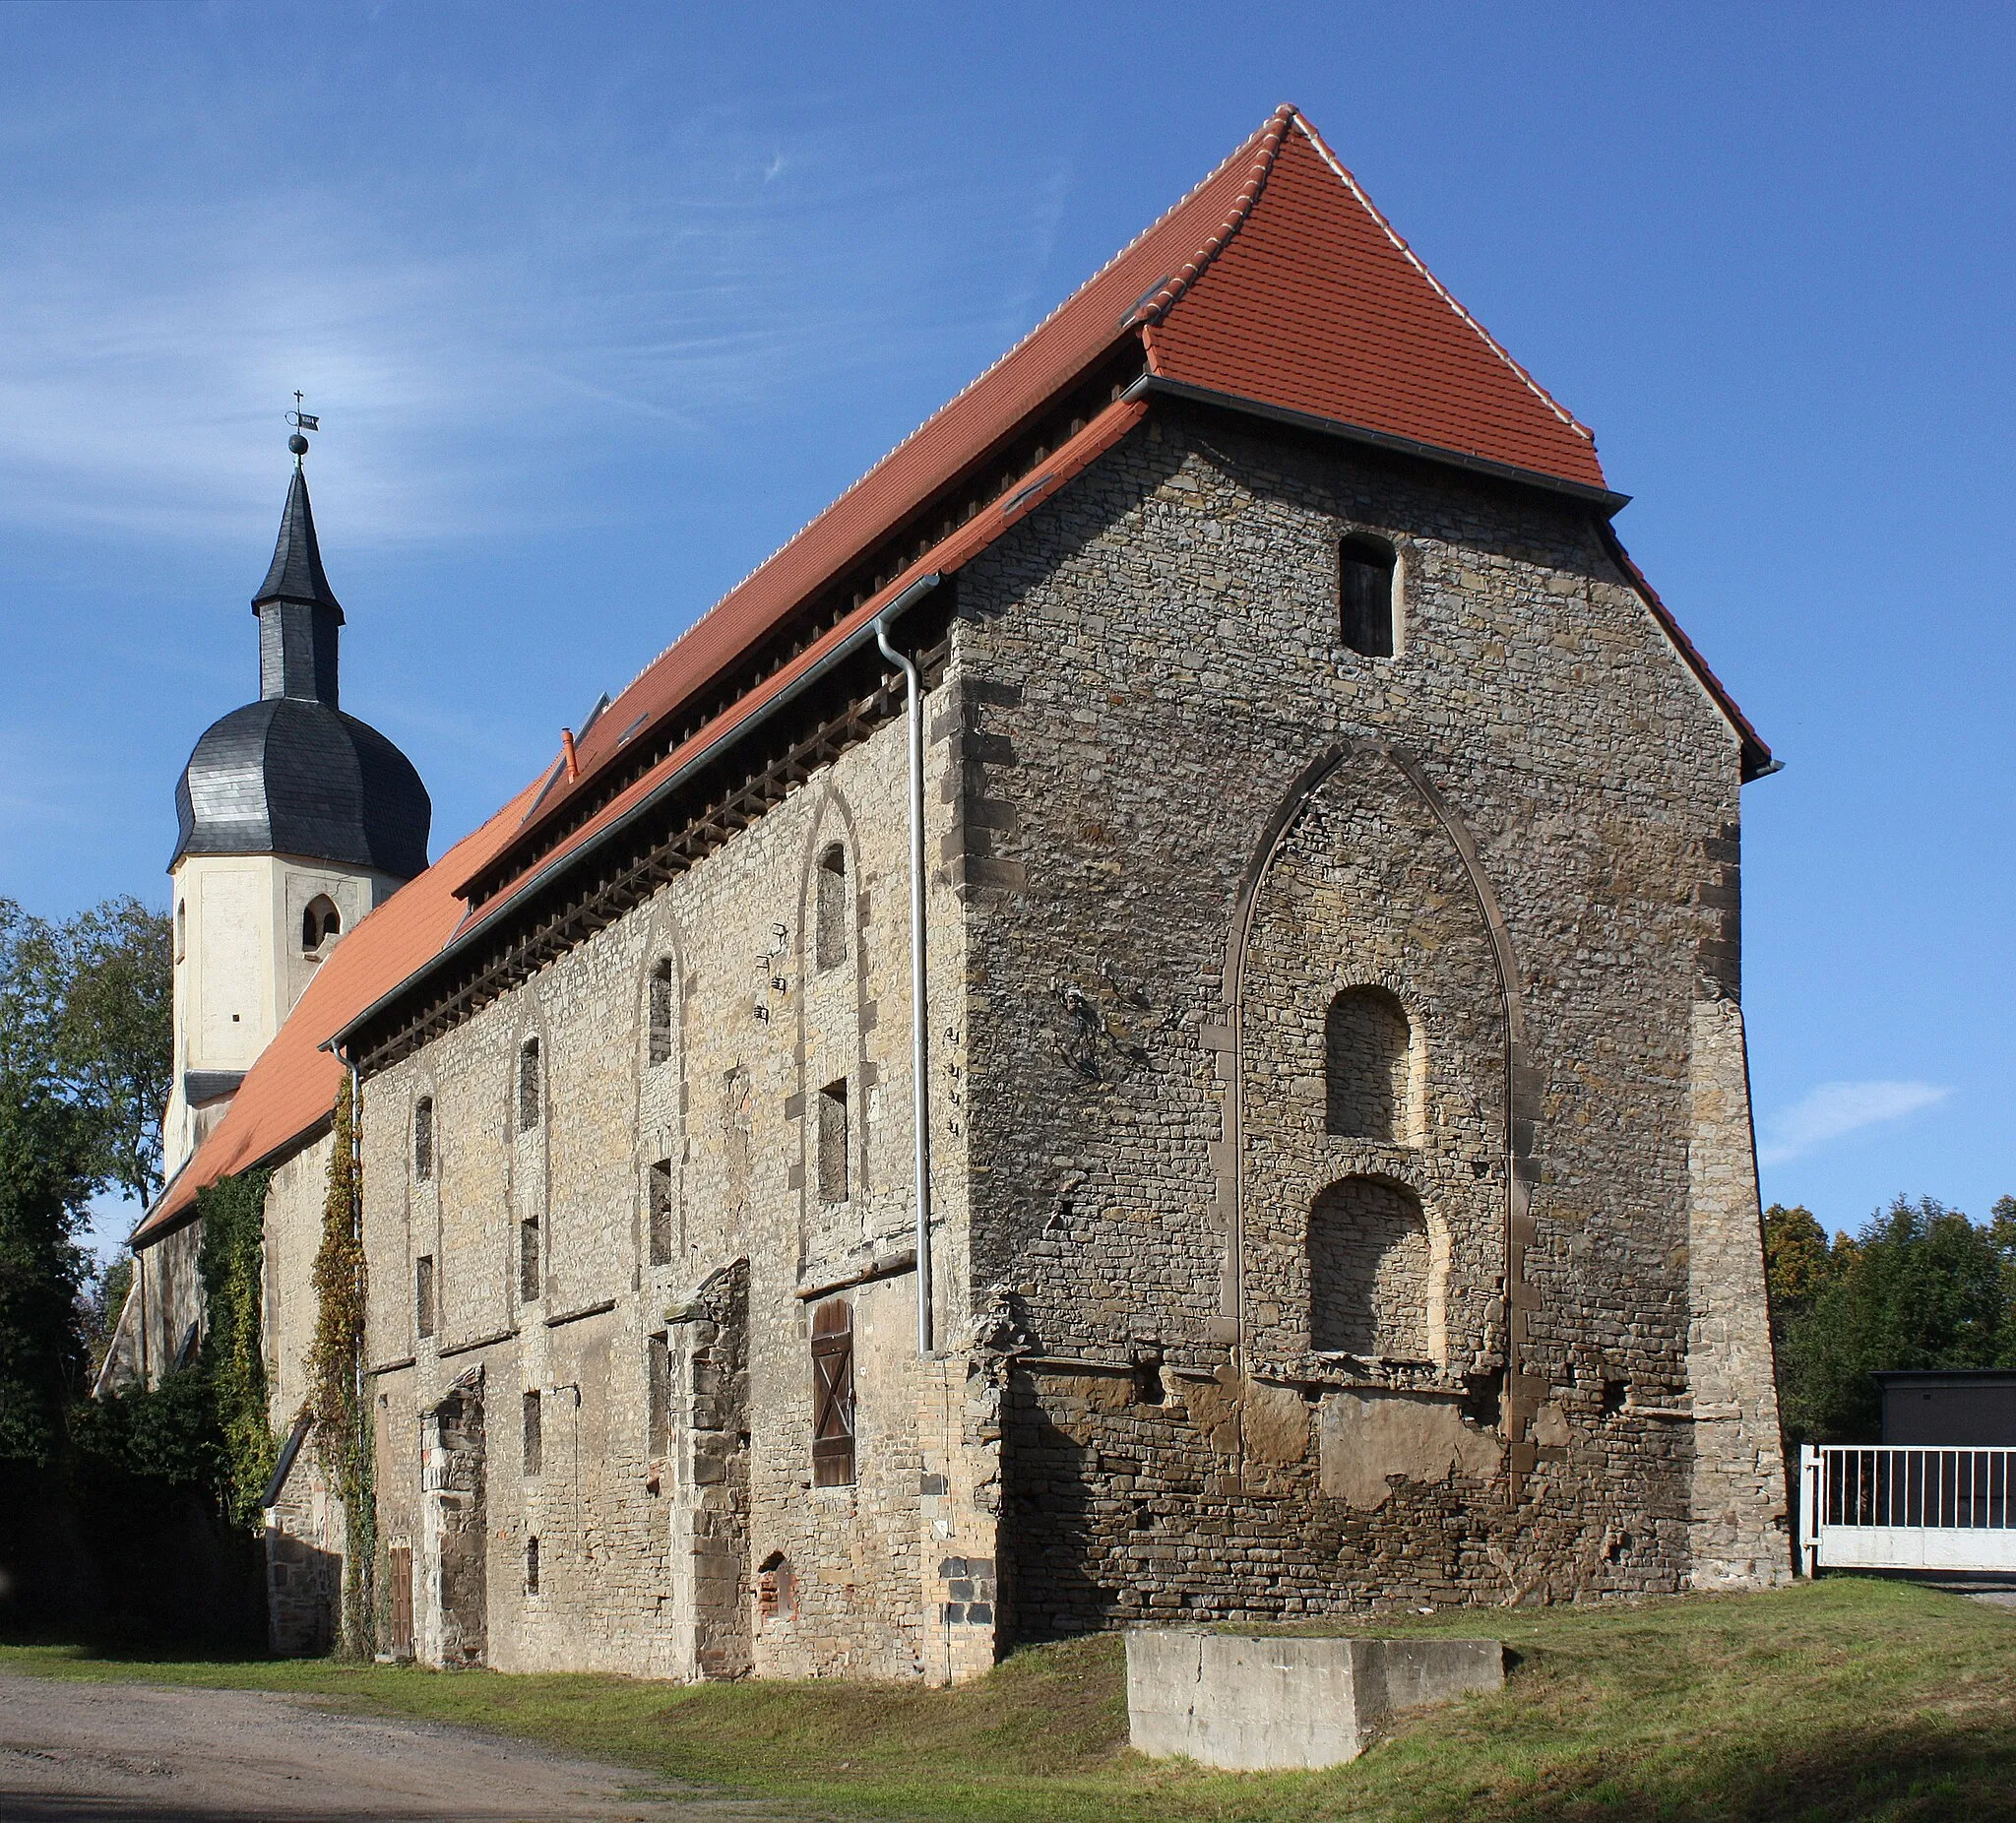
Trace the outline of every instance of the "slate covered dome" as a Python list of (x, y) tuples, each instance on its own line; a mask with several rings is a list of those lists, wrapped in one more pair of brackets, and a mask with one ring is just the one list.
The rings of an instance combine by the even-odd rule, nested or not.
[(431, 802), (415, 768), (388, 738), (338, 707), (338, 638), (344, 617), (323, 571), (304, 475), (296, 465), (271, 569), (252, 605), (260, 624), (261, 699), (223, 717), (201, 735), (176, 786), (178, 836), (171, 868), (187, 854), (275, 853), (337, 862), (410, 880), (426, 868)]
[(171, 866), (188, 853), (279, 853), (349, 864), (406, 879), (425, 870), (431, 818), (430, 798), (414, 767), (393, 743), (368, 724), (319, 701), (284, 697), (248, 704), (218, 721), (199, 738), (176, 788), (178, 839)]

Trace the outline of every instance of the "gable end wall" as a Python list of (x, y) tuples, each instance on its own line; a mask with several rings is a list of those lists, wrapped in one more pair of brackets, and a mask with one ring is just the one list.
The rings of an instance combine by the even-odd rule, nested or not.
[[(964, 574), (957, 650), (967, 711), (967, 804), (985, 804), (984, 876), (970, 889), (975, 1291), (1020, 1339), (1004, 1461), (1018, 1630), (1031, 1638), (1176, 1613), (1250, 1618), (1372, 1605), (1678, 1589), (1693, 1577), (1697, 1495), (1717, 1490), (1716, 1555), (1770, 1579), (1783, 1555), (1781, 1474), (1757, 1414), (1771, 1398), (1761, 1305), (1747, 1291), (1704, 1300), (1736, 1317), (1749, 1422), (1739, 1475), (1701, 1477), (1690, 1406), (1690, 1237), (1694, 1007), (1737, 992), (1737, 739), (1574, 506), (1197, 409), (1166, 409)], [(1318, 1360), (1308, 1351), (1307, 1186), (1357, 1171), (1408, 1182), (1449, 1234), (1447, 1359), (1414, 1367)], [(1431, 1076), (1426, 1143), (1382, 1154), (1325, 1139), (1315, 1114), (1323, 995), (1352, 978), (1386, 982), (1426, 1021)], [(1311, 867), (1314, 897), (1285, 924), (1281, 966), (1308, 980), (1232, 1005), (1228, 941), (1265, 831), (1288, 815), (1281, 865)], [(1349, 530), (1378, 533), (1397, 546), (1405, 602), (1401, 655), (1379, 662), (1341, 651), (1336, 634), (1336, 541)], [(1339, 744), (1376, 750), (1330, 811), (1290, 804), (1294, 783)], [(1512, 1056), (1484, 913), (1449, 831), (1468, 838), (1518, 975)], [(1448, 812), (1438, 823), (1376, 749), (1412, 763)], [(1720, 1262), (1757, 1252), (1737, 1195)], [(1375, 1434), (1397, 1477), (1348, 1474)]]

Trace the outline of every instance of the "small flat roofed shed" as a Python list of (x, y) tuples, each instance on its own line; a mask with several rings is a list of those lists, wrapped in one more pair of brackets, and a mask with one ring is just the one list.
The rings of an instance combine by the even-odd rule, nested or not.
[(1888, 1371), (1875, 1374), (1881, 1397), (1883, 1444), (1948, 1447), (2016, 1447), (2016, 1369)]

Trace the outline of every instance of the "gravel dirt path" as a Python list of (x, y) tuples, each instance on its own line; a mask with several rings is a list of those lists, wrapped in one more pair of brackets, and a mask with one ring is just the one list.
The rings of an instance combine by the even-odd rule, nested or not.
[(451, 1728), (318, 1711), (280, 1695), (123, 1683), (91, 1683), (0, 1672), (0, 1818), (9, 1823), (785, 1823), (780, 1813), (703, 1792), (669, 1789), (641, 1772), (559, 1756), (534, 1746)]

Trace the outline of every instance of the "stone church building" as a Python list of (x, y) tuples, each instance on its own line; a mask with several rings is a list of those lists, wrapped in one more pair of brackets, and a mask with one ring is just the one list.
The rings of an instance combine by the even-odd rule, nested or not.
[(1762, 1585), (1790, 1571), (1739, 994), (1738, 792), (1773, 760), (1618, 541), (1593, 439), (1428, 274), (1304, 119), (1287, 110), (654, 660), (493, 818), (428, 866), (426, 793), (396, 749), (336, 708), (337, 609), (298, 472), (260, 611), (262, 699), (203, 736), (179, 798), (176, 1133), (195, 1149), (143, 1226), (125, 1357), (158, 1375), (202, 1323), (193, 1268), (199, 1188), (254, 1164), (271, 1167), (264, 1267), (274, 1431), (296, 1446), (337, 1088), (355, 1082), (369, 1295), (363, 1377), (375, 1422), (376, 1561), (351, 1565), (311, 1438), (276, 1477), (269, 1539), (277, 1644), (326, 1642), (339, 1576), (369, 1576), (380, 1648), (442, 1664), (601, 1668), (667, 1677), (972, 1675), (1012, 1644), (1109, 1626)]

